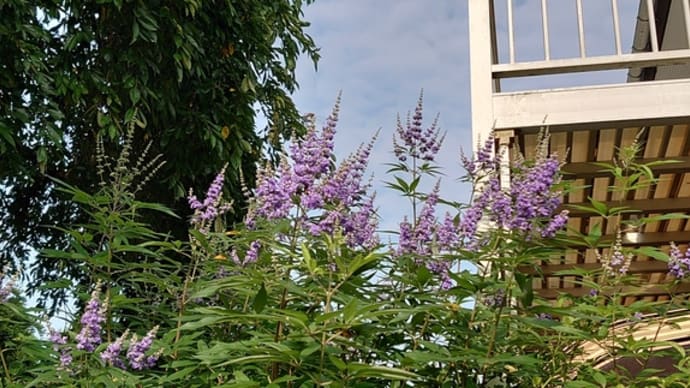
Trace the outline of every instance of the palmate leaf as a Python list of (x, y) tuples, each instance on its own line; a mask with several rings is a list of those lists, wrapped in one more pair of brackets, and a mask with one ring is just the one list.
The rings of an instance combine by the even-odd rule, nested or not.
[(362, 272), (368, 269), (374, 265), (378, 261), (384, 256), (380, 253), (376, 252), (371, 252), (366, 255), (358, 255), (353, 261), (348, 264), (347, 269), (347, 276), (349, 277), (358, 275)]
[(669, 255), (660, 249), (661, 248), (655, 247), (644, 246), (637, 248), (633, 249), (633, 252), (640, 255), (644, 255), (655, 259), (664, 262), (669, 262)]
[(569, 381), (565, 383), (565, 387), (568, 388), (599, 388), (603, 385), (599, 384), (595, 384), (590, 382), (584, 381)]
[(177, 219), (180, 219), (181, 217), (177, 215), (174, 211), (168, 207), (161, 204), (148, 202), (143, 202), (137, 201), (133, 204), (137, 208), (153, 210), (157, 212), (162, 213)]
[(635, 221), (638, 223), (643, 224), (662, 221), (673, 220), (690, 219), (690, 215), (682, 213), (666, 213), (668, 214), (654, 215), (646, 217), (642, 217)]
[[(222, 385), (222, 387), (233, 388), (257, 388), (261, 387), (261, 384), (257, 382), (251, 381), (235, 381)], [(277, 385), (272, 384), (267, 386), (272, 388), (275, 387), (279, 387), (281, 386)]]
[(268, 296), (264, 283), (262, 283), (261, 286), (254, 299), (253, 306), (254, 311), (257, 313), (261, 313), (266, 305), (268, 298)]
[(382, 366), (375, 366), (357, 363), (351, 363), (347, 365), (346, 369), (353, 378), (373, 378), (389, 380), (404, 380), (415, 381), (419, 379), (419, 375), (415, 373), (401, 369)]
[(158, 381), (161, 384), (173, 383), (180, 380), (184, 380), (186, 377), (198, 372), (198, 362), (190, 362), (191, 366), (186, 367), (164, 376)]
[(263, 321), (275, 323), (282, 322), (298, 326), (303, 330), (308, 331), (304, 314), (299, 312), (287, 312), (279, 309), (265, 308), (262, 313), (244, 313), (240, 311), (230, 311), (221, 308), (199, 307), (191, 309), (189, 317), (184, 318), (189, 321), (182, 325), (182, 330), (191, 331), (221, 323), (230, 322)]

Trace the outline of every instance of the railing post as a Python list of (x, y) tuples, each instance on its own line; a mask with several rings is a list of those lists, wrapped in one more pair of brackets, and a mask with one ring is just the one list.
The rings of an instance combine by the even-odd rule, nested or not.
[(493, 93), (492, 72), (492, 61), (491, 16), (491, 0), (468, 0), (469, 9), (468, 16), (469, 20), (470, 56), (470, 71), (471, 101), (473, 146), (477, 145), (480, 140), (486, 140), (490, 135), (493, 125), (493, 110), (492, 97)]

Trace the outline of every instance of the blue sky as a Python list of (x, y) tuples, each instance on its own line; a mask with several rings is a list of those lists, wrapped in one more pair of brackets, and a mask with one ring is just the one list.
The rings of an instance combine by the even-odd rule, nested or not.
[(404, 118), (408, 111), (415, 107), (420, 91), (424, 88), (425, 123), (430, 123), (438, 112), (441, 130), (449, 132), (438, 161), (446, 172), (444, 192), (454, 191), (453, 199), (467, 199), (469, 190), (453, 182), (461, 175), (458, 162), (460, 146), (469, 150), (470, 128), (467, 17), (466, 5), (457, 1), (318, 1), (305, 9), (305, 18), (312, 22), (309, 32), (321, 48), (322, 57), (316, 73), (307, 61), (300, 63), (298, 75), (301, 87), (294, 97), (298, 107), (305, 112), (314, 112), (320, 121), (326, 117), (339, 90), (343, 92), (340, 121), (336, 138), (336, 151), (340, 159), (362, 142), (366, 142), (379, 128), (380, 135), (373, 152), (370, 169), (374, 174), (374, 182), (383, 228), (396, 227), (407, 205), (393, 193), (383, 188), (381, 181), (385, 179), (386, 163), (393, 162), (392, 140), (398, 112)]
[[(370, 168), (373, 174), (383, 229), (395, 227), (407, 208), (406, 203), (384, 188), (382, 182), (385, 178), (386, 164), (393, 161), (391, 149), (397, 114), (404, 116), (416, 103), (420, 90), (424, 88), (425, 122), (429, 123), (440, 112), (440, 127), (449, 133), (438, 160), (446, 172), (441, 194), (449, 199), (467, 201), (470, 194), (469, 187), (456, 181), (462, 174), (459, 162), (460, 149), (471, 152), (469, 41), (467, 13), (467, 1), (449, 0), (318, 0), (305, 8), (305, 19), (312, 23), (308, 30), (321, 49), (322, 58), (316, 71), (306, 59), (298, 65), (298, 77), (301, 87), (293, 96), (301, 111), (315, 113), (320, 123), (328, 114), (339, 89), (343, 92), (340, 122), (336, 139), (336, 152), (341, 159), (360, 143), (365, 142), (380, 128), (380, 137), (375, 146)], [(515, 0), (514, 5), (517, 60), (543, 60), (540, 0)], [(549, 6), (552, 58), (578, 57), (577, 24), (574, 1), (551, 0)], [(587, 55), (614, 54), (610, 0), (583, 0)], [(589, 83), (612, 83), (610, 71), (597, 74), (583, 74), (564, 77), (546, 77), (506, 82), (504, 90), (514, 90), (530, 86), (541, 88)], [(639, 1), (619, 0), (623, 52), (630, 50)], [(496, 8), (501, 59), (507, 58), (505, 1), (496, 1)], [(612, 74), (617, 82), (624, 82), (625, 72)]]

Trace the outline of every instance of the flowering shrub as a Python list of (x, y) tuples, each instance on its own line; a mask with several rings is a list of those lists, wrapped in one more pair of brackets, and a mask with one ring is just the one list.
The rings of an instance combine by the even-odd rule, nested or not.
[[(76, 343), (73, 347), (68, 344), (68, 337), (64, 334), (51, 329), (50, 339), (53, 344), (53, 349), (60, 353), (60, 364), (58, 369), (65, 370), (75, 376), (84, 365), (73, 365), (74, 358), (72, 348), (83, 351), (79, 354), (85, 356), (95, 353), (102, 341), (103, 324), (106, 320), (106, 313), (108, 309), (108, 301), (101, 302), (100, 298), (99, 283), (97, 285), (86, 305), (82, 316), (80, 320), (81, 328), (75, 339)], [(137, 340), (137, 336), (133, 335), (129, 338), (126, 356), (129, 367), (134, 370), (140, 370), (153, 367), (160, 356), (160, 351), (147, 355), (159, 326), (155, 326), (141, 340)], [(127, 369), (127, 365), (120, 357), (120, 353), (129, 335), (128, 329), (122, 335), (100, 352), (99, 357), (107, 365), (116, 367), (123, 370)]]
[[(494, 138), (487, 139), (474, 156), (462, 160), (475, 193), (467, 207), (441, 196), (440, 166), (434, 164), (445, 137), (436, 121), (424, 129), (422, 98), (406, 121), (397, 120), (388, 186), (410, 202), (409, 212), (400, 216), (399, 229), (388, 236), (379, 236), (376, 201), (365, 172), (374, 142), (364, 144), (339, 163), (333, 155), (340, 100), (320, 131), (311, 123), (304, 138), (294, 139), (278, 165), (261, 167), (254, 191), (249, 193), (247, 217), (244, 224), (223, 228), (222, 217), (231, 207), (223, 198), (224, 167), (202, 199), (189, 192), (191, 215), (189, 242), (173, 241), (138, 221), (137, 213), (151, 210), (172, 216), (164, 206), (135, 201), (131, 183), (142, 170), (127, 168), (127, 156), (115, 160), (110, 182), (92, 196), (64, 183), (61, 188), (92, 213), (93, 222), (68, 230), (74, 240), (70, 249), (43, 252), (49, 259), (78, 261), (94, 282), (88, 289), (74, 288), (89, 297), (63, 331), (51, 331), (48, 342), (22, 331), (0, 336), (4, 386), (74, 386), (385, 387), (423, 386), (446, 387), (535, 387), (684, 386), (690, 374), (683, 348), (674, 343), (636, 335), (639, 329), (679, 322), (672, 312), (688, 306), (683, 296), (674, 296), (665, 303), (638, 302), (625, 306), (623, 297), (643, 284), (628, 272), (632, 256), (639, 254), (666, 261), (676, 283), (684, 281), (690, 269), (689, 256), (674, 245), (669, 253), (651, 247), (625, 248), (619, 233), (626, 225), (616, 216), (629, 209), (611, 208), (595, 201), (589, 209), (617, 224), (618, 238), (609, 245), (600, 243), (601, 231), (593, 227), (589, 235), (566, 235), (568, 212), (562, 210), (563, 184), (556, 155), (548, 155), (548, 134), (543, 137), (533, 161), (494, 153)], [(563, 255), (565, 241), (576, 241), (595, 249), (602, 268), (564, 272), (591, 291), (581, 298), (563, 294), (555, 301), (542, 300), (531, 288), (541, 262)], [(3, 280), (0, 325), (35, 321), (34, 312), (26, 310)], [(625, 191), (655, 179), (626, 158), (608, 169)], [(647, 364), (660, 354), (674, 359), (675, 369), (662, 379)], [(585, 350), (597, 346), (614, 367), (598, 368)], [(633, 374), (616, 362), (627, 358), (639, 364), (644, 372)], [(510, 171), (511, 186), (502, 186), (501, 172)], [(637, 155), (636, 150), (622, 150), (620, 155)], [(148, 295), (146, 299), (134, 298), (134, 291)], [(131, 134), (123, 142), (126, 153)]]

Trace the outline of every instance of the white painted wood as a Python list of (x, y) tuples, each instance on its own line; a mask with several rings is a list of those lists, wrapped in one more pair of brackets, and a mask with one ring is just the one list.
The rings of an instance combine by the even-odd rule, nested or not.
[(684, 23), (686, 35), (686, 42), (688, 46), (689, 49), (690, 47), (690, 0), (682, 0), (683, 13), (684, 19)]
[(618, 55), (622, 55), (621, 39), (620, 34), (620, 24), (618, 6), (617, 0), (611, 0), (613, 24), (615, 42), (616, 54)]
[(653, 0), (646, 0), (647, 10), (647, 14), (649, 22), (650, 34), (650, 40), (653, 53), (659, 51), (659, 42), (656, 27), (654, 7)]
[(544, 59), (548, 61), (550, 58), (550, 51), (549, 32), (548, 13), (547, 4), (546, 0), (541, 0), (542, 20), (542, 27), (544, 50)]
[(472, 0), (468, 2), (469, 9), (470, 63), (471, 77), (470, 81), (471, 91), (471, 101), (473, 145), (476, 146), (480, 140), (486, 140), (490, 135), (492, 129), (493, 113), (492, 97), (493, 93), (493, 83), (491, 68), (493, 63), (492, 56), (491, 21), (490, 0)]
[(509, 54), (509, 61), (511, 64), (515, 63), (515, 52), (514, 35), (513, 12), (513, 4), (512, 0), (507, 0), (507, 8), (508, 30)]
[(584, 25), (582, 5), (582, 0), (576, 0), (577, 19), (578, 27), (578, 33), (580, 53), (581, 58), (585, 58), (586, 56), (585, 40), (584, 29)]
[(690, 116), (690, 79), (683, 80), (657, 81), (576, 88), (542, 90), (522, 92), (499, 93), (494, 95), (493, 100), (494, 128), (498, 130), (546, 126), (557, 126), (579, 124), (588, 124), (645, 120), (659, 120), (677, 118), (686, 118)]
[(559, 59), (555, 60), (526, 62), (511, 64), (495, 64), (492, 68), (494, 78), (501, 78), (520, 77), (527, 76), (605, 70), (628, 68), (635, 66), (640, 67), (681, 64), (690, 63), (690, 49), (675, 50), (654, 52), (645, 52), (617, 55), (612, 55), (582, 58)]
[[(651, 315), (643, 317), (640, 323), (628, 320), (616, 322), (613, 326), (613, 331), (619, 335), (628, 335), (629, 332), (636, 341), (644, 339), (651, 340), (653, 339), (656, 343), (654, 349), (664, 349), (671, 342), (677, 342), (681, 344), (687, 344), (686, 338), (690, 332), (690, 313), (679, 310), (670, 312), (676, 316), (665, 318)], [(575, 358), (575, 362), (600, 361), (599, 367), (611, 361), (609, 351), (596, 342), (584, 342), (581, 346), (583, 353)], [(630, 326), (636, 324), (635, 330), (630, 332)]]

